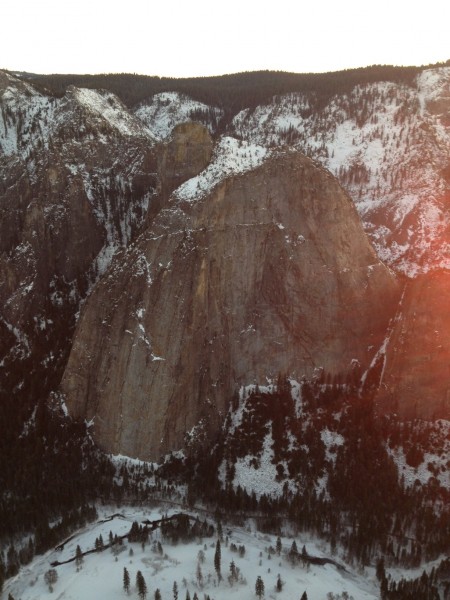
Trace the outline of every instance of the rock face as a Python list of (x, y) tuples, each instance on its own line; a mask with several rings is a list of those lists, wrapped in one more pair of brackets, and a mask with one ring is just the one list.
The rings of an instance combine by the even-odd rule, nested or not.
[(450, 411), (450, 316), (448, 308), (448, 299), (450, 295), (450, 273), (446, 271), (434, 271), (407, 282), (399, 314), (387, 347), (386, 362), (377, 401), (383, 411), (396, 411), (402, 419), (421, 418), (448, 418)]
[[(58, 383), (67, 360), (80, 303), (110, 263), (115, 251), (130, 244), (146, 221), (153, 203), (184, 180), (196, 175), (209, 162), (212, 143), (207, 129), (195, 123), (177, 129), (167, 147), (156, 140), (140, 120), (128, 112), (119, 99), (109, 92), (72, 88), (61, 99), (47, 97), (16, 78), (0, 71), (0, 392), (7, 400), (18, 404), (34, 402), (48, 394)], [(160, 162), (165, 170), (164, 176), (158, 171)]]
[(161, 177), (161, 196), (163, 201), (167, 199), (171, 192), (184, 182), (200, 172), (209, 162), (212, 156), (213, 144), (211, 137), (206, 127), (197, 123), (187, 122), (176, 125), (169, 139), (159, 147), (158, 158), (158, 171)]
[(61, 388), (72, 416), (93, 419), (93, 435), (107, 451), (156, 460), (164, 453), (183, 446), (186, 433), (201, 429), (212, 435), (217, 429), (237, 385), (264, 381), (282, 371), (301, 377), (322, 368), (331, 373), (350, 371), (355, 364), (368, 365), (382, 339), (399, 297), (399, 286), (390, 272), (380, 263), (367, 240), (352, 202), (330, 174), (298, 153), (276, 155), (251, 171), (222, 180), (208, 193), (187, 200), (176, 194), (137, 241), (115, 261), (84, 307)]

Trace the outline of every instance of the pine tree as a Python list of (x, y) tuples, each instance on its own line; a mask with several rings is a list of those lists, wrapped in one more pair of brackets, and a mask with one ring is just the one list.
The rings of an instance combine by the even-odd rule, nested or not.
[(147, 595), (147, 586), (144, 578), (141, 572), (142, 571), (138, 571), (136, 577), (136, 584), (138, 592), (139, 597), (141, 600), (145, 600), (145, 599)]
[(294, 564), (297, 562), (298, 556), (298, 549), (295, 540), (294, 540), (291, 546), (291, 548), (289, 552), (289, 558), (292, 564)]
[(78, 544), (76, 548), (75, 563), (76, 563), (77, 571), (79, 571), (83, 562), (83, 555), (81, 549), (79, 545)]
[(276, 546), (276, 551), (278, 556), (280, 556), (282, 548), (282, 545), (280, 537), (277, 537)]
[(178, 600), (178, 586), (176, 581), (174, 581), (173, 586), (173, 596), (174, 600)]
[(129, 594), (130, 588), (130, 578), (128, 570), (124, 566), (123, 575), (123, 588), (126, 593)]
[(276, 586), (276, 590), (277, 592), (281, 592), (283, 588), (283, 583), (279, 574), (278, 574)]
[(300, 600), (308, 600), (308, 599), (306, 591), (304, 591), (302, 595)]
[(220, 541), (223, 542), (223, 529), (221, 521), (219, 520), (217, 524), (217, 534)]
[(255, 592), (259, 599), (260, 598), (264, 595), (265, 586), (261, 576), (258, 576), (255, 585)]
[(162, 600), (161, 594), (159, 589), (160, 588), (156, 589), (154, 596), (154, 600)]
[(218, 577), (219, 583), (222, 579), (221, 572), (221, 549), (220, 540), (218, 539), (216, 544), (216, 548), (214, 558), (214, 566)]
[(7, 559), (6, 576), (8, 578), (13, 576), (17, 574), (19, 570), (20, 563), (19, 559), (18, 554), (13, 544), (12, 543), (8, 550), (6, 558)]
[(95, 550), (98, 552), (102, 551), (104, 548), (104, 543), (101, 533), (100, 535), (95, 541)]
[(376, 575), (377, 579), (381, 582), (382, 580), (386, 578), (385, 569), (384, 559), (382, 557), (377, 560), (376, 569)]
[(230, 564), (230, 579), (232, 583), (238, 581), (238, 574), (236, 566), (233, 560), (232, 561)]

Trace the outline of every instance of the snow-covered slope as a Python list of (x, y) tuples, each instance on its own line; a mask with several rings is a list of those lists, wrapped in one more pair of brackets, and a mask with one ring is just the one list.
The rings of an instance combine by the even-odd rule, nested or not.
[(200, 174), (192, 178), (180, 186), (174, 193), (174, 197), (181, 200), (195, 201), (210, 193), (216, 184), (228, 177), (235, 175), (241, 174), (256, 168), (271, 156), (275, 156), (274, 152), (263, 146), (226, 136), (224, 136), (218, 142), (214, 150), (214, 154), (210, 163)]
[(160, 139), (164, 139), (168, 137), (176, 125), (188, 121), (194, 121), (199, 122), (207, 126), (211, 133), (215, 132), (218, 123), (224, 112), (218, 108), (209, 106), (194, 100), (185, 95), (174, 92), (165, 92), (156, 95), (139, 105), (134, 112), (137, 117), (151, 130), (154, 135)]
[(26, 162), (30, 175), (36, 176), (36, 155), (43, 150), (48, 150), (53, 137), (65, 134), (66, 141), (70, 134), (78, 133), (78, 141), (89, 141), (98, 136), (98, 141), (106, 147), (110, 142), (109, 135), (142, 138), (150, 145), (155, 144), (155, 138), (142, 122), (131, 114), (117, 97), (110, 92), (71, 87), (63, 98), (50, 97), (40, 93), (31, 86), (5, 73), (0, 73), (0, 102), (1, 110), (0, 131), (0, 150), (5, 157), (17, 157)]
[(380, 83), (355, 87), (350, 94), (332, 96), (325, 106), (318, 106), (314, 94), (292, 94), (273, 98), (272, 103), (239, 113), (231, 124), (230, 133), (258, 144), (269, 146), (283, 144), (293, 145), (324, 165), (337, 176), (354, 200), (368, 232), (381, 258), (400, 271), (410, 276), (437, 267), (450, 268), (449, 228), (450, 224), (450, 177), (448, 167), (450, 159), (450, 66), (424, 71), (418, 76), (414, 87), (389, 83)]

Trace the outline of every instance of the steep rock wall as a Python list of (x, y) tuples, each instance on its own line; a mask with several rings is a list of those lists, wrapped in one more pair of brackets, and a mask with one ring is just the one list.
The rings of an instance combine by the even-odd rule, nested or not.
[(423, 418), (449, 418), (450, 412), (450, 314), (448, 308), (448, 300), (450, 296), (450, 275), (448, 271), (441, 270), (427, 273), (409, 281), (406, 285), (401, 307), (387, 347), (385, 366), (377, 400), (380, 410), (390, 412), (397, 412), (402, 419)]
[(392, 274), (380, 263), (367, 240), (351, 200), (330, 174), (296, 152), (272, 158), (255, 170), (223, 180), (206, 197), (189, 202), (172, 198), (150, 227), (116, 262), (94, 291), (84, 307), (61, 388), (72, 416), (93, 420), (93, 432), (100, 445), (107, 451), (156, 460), (164, 453), (183, 446), (185, 433), (197, 430), (213, 436), (239, 383), (262, 382), (281, 371), (298, 376), (311, 375), (318, 367), (334, 373), (350, 370), (356, 361), (367, 366), (380, 343), (399, 296), (399, 288)]
[(212, 156), (213, 144), (211, 137), (206, 127), (195, 122), (185, 122), (175, 126), (169, 139), (159, 146), (158, 153), (158, 171), (161, 177), (161, 195), (163, 200), (167, 199), (171, 192), (183, 182), (200, 172), (209, 162)]

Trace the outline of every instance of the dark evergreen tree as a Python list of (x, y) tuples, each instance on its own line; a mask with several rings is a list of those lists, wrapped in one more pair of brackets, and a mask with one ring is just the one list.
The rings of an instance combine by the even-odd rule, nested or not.
[(218, 539), (216, 544), (216, 548), (214, 558), (214, 564), (215, 570), (217, 574), (219, 582), (222, 580), (221, 571), (221, 549), (220, 540)]
[(220, 541), (223, 542), (223, 529), (222, 524), (220, 518), (217, 523), (217, 534)]
[(294, 540), (289, 551), (289, 560), (290, 560), (292, 564), (294, 564), (298, 561), (298, 557), (299, 555), (297, 545), (295, 541), (296, 540)]
[(145, 599), (147, 595), (147, 586), (144, 578), (141, 572), (142, 571), (138, 571), (136, 575), (136, 585), (138, 592), (139, 597), (141, 600), (145, 600)]
[(80, 570), (83, 562), (83, 555), (81, 549), (79, 545), (78, 544), (76, 548), (75, 561), (78, 572)]
[(377, 561), (376, 568), (376, 575), (377, 579), (381, 582), (382, 580), (386, 578), (385, 567), (384, 558), (382, 557)]
[(123, 588), (126, 593), (129, 594), (130, 590), (130, 576), (128, 571), (125, 566), (123, 572)]
[(255, 593), (260, 599), (264, 594), (265, 588), (264, 583), (261, 577), (262, 576), (258, 576), (255, 585)]
[(308, 599), (306, 591), (304, 591), (302, 595), (300, 600), (308, 600)]
[(276, 586), (276, 590), (277, 592), (281, 592), (283, 589), (283, 583), (279, 574), (278, 574)]
[(178, 600), (178, 586), (176, 581), (174, 581), (173, 586), (173, 596), (174, 600)]
[(7, 560), (6, 575), (7, 578), (11, 577), (17, 574), (20, 566), (19, 557), (17, 551), (12, 543), (7, 552), (6, 559)]
[(276, 551), (278, 556), (280, 556), (282, 549), (282, 545), (280, 537), (277, 537), (276, 546)]
[(158, 587), (155, 591), (154, 598), (154, 600), (162, 600), (161, 594), (159, 589)]
[(231, 583), (239, 581), (238, 580), (238, 574), (236, 566), (233, 560), (232, 560), (230, 564), (230, 579)]

